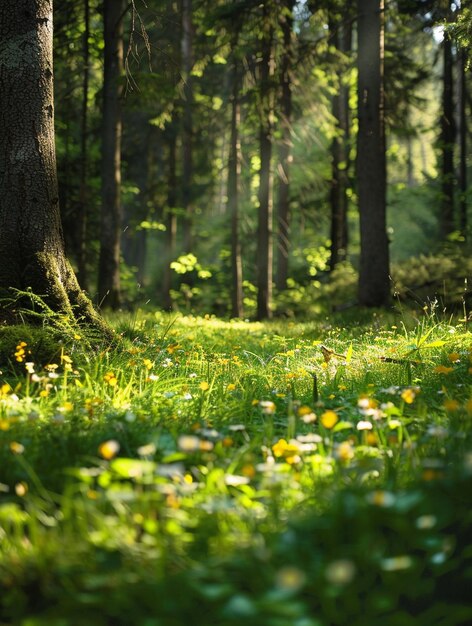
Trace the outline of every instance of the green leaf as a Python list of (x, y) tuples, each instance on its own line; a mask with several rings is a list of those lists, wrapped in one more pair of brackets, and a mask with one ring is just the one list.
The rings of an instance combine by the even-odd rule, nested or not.
[(423, 347), (428, 348), (440, 347), (444, 346), (447, 342), (448, 341), (441, 340), (438, 340), (431, 342), (424, 345)]
[(345, 359), (347, 364), (350, 362), (352, 357), (353, 351), (352, 343), (351, 343), (347, 351)]
[(350, 422), (345, 421), (341, 421), (336, 424), (332, 430), (332, 432), (337, 432), (353, 428), (353, 424)]

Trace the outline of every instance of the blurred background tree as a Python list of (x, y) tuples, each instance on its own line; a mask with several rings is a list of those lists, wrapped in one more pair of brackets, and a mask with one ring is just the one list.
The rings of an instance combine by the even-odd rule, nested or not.
[[(385, 139), (371, 160), (357, 152), (362, 141), (362, 118), (358, 103), (359, 56), (366, 43), (361, 17), (369, 2), (286, 0), (150, 0), (121, 7), (123, 66), (107, 84), (105, 77), (106, 41), (103, 0), (63, 1), (55, 7), (55, 42), (56, 123), (60, 200), (67, 251), (82, 284), (97, 302), (115, 307), (145, 305), (235, 316), (308, 315), (360, 302), (369, 305), (385, 304), (393, 292), (406, 299), (441, 296), (446, 304), (460, 302), (468, 274), (468, 142), (470, 10), (458, 2), (397, 0), (375, 8), (384, 30), (383, 113)], [(106, 218), (112, 206), (100, 190), (105, 186), (104, 159), (114, 162), (114, 180), (121, 175), (121, 185), (115, 191), (114, 265), (105, 268)], [(371, 192), (378, 177), (371, 168), (385, 160), (385, 213), (380, 230), (372, 231), (376, 219), (369, 214), (362, 223), (363, 189)], [(107, 124), (106, 89), (114, 89), (122, 119), (121, 148), (108, 146), (103, 136)], [(371, 297), (363, 297), (364, 267), (371, 275)], [(376, 248), (383, 250), (382, 262), (377, 260)]]

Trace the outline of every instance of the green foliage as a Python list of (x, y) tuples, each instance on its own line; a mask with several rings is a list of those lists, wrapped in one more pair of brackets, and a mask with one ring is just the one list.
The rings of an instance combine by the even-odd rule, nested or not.
[(284, 321), (267, 324), (151, 314), (115, 318), (114, 324), (122, 339), (122, 348), (91, 354), (78, 367), (59, 344), (63, 362), (51, 370), (37, 360), (32, 368), (2, 376), (0, 391), (0, 622), (15, 624), (139, 625), (222, 624), (325, 626), (350, 623), (430, 626), (431, 622), (463, 626), (472, 619), (468, 598), (470, 578), (471, 443), (470, 350), (472, 336), (466, 324), (442, 320), (433, 307), (387, 320), (376, 316), (326, 319), (303, 324)]

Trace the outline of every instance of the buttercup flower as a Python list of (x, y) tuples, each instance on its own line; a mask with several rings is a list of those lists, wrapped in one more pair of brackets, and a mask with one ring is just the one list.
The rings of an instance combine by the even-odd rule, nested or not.
[(333, 411), (329, 410), (324, 412), (321, 416), (320, 420), (323, 426), (328, 429), (332, 429), (336, 424), (339, 420), (339, 418), (337, 414)]

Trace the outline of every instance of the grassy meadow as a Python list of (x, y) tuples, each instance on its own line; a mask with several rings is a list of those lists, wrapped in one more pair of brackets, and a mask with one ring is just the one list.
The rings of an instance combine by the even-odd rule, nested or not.
[(472, 335), (465, 320), (441, 319), (432, 308), (386, 315), (370, 314), (302, 323), (285, 320), (262, 323), (144, 313), (110, 319), (121, 339), (115, 347), (90, 347), (80, 331), (58, 334), (18, 327), (1, 336), (0, 421), (0, 625), (37, 626), (311, 626), (465, 626), (472, 623), (472, 447)]

